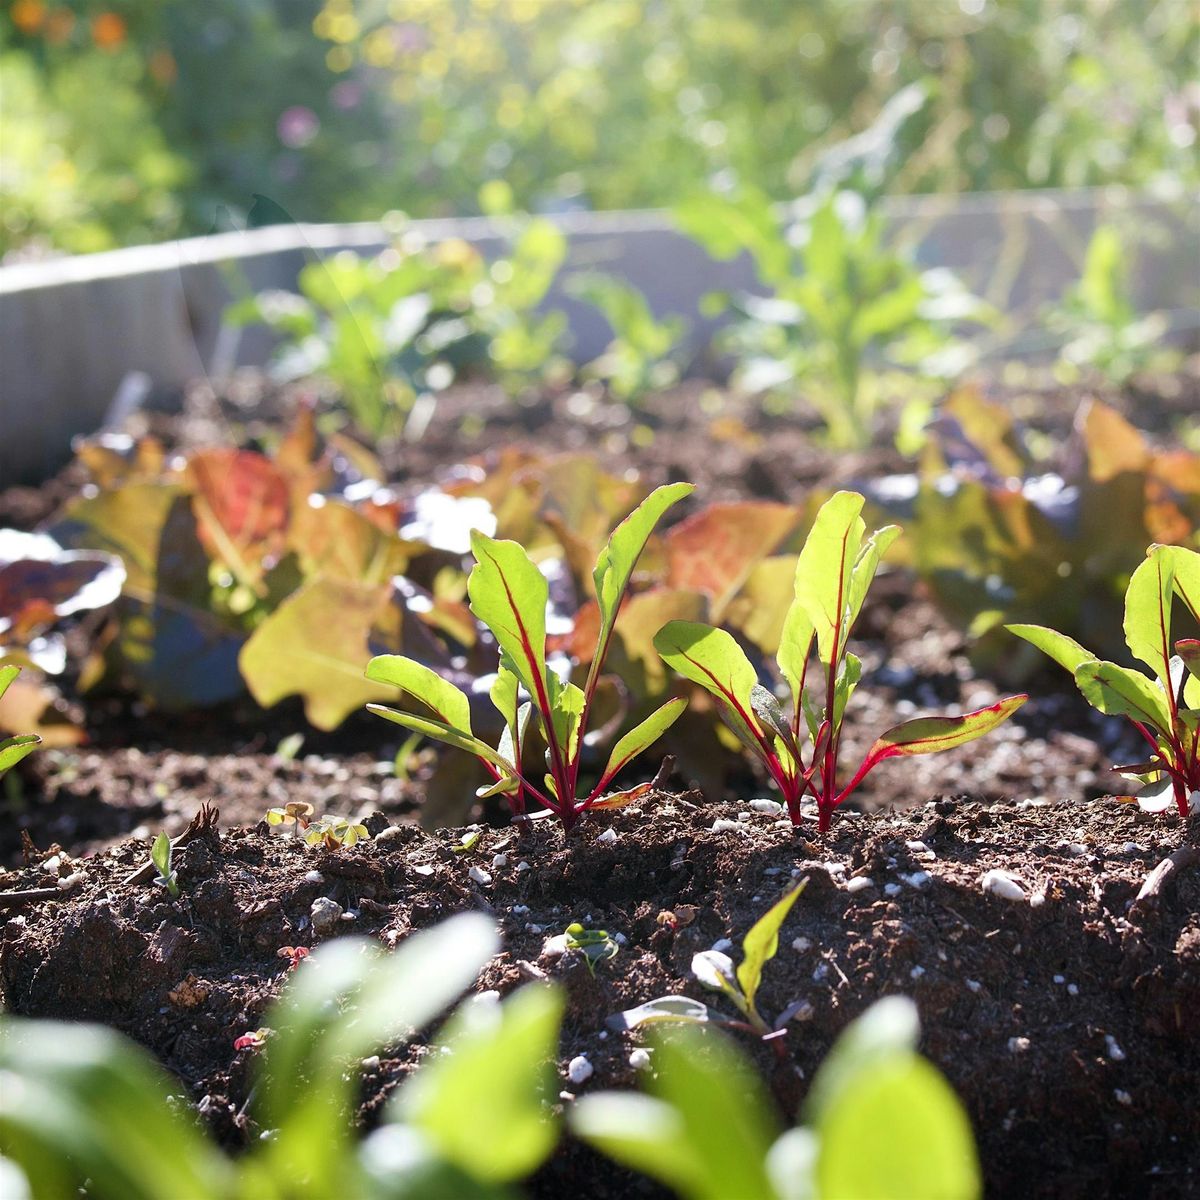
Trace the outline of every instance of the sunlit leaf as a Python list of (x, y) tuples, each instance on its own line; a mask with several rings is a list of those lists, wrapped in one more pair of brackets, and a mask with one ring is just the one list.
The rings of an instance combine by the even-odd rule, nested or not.
[(743, 939), (743, 957), (737, 969), (737, 979), (748, 1005), (753, 1009), (764, 966), (777, 953), (779, 931), (797, 899), (804, 890), (808, 881), (806, 877), (783, 896), (752, 926)]
[(289, 695), (301, 695), (309, 721), (319, 729), (332, 729), (368, 701), (389, 698), (388, 686), (365, 679), (364, 671), (372, 656), (369, 644), (371, 630), (391, 596), (390, 584), (365, 585), (318, 577), (293, 594), (259, 625), (240, 653), (239, 665), (248, 689), (258, 703), (268, 708)]
[(397, 655), (382, 655), (371, 659), (365, 671), (366, 679), (401, 689), (426, 705), (438, 719), (469, 734), (472, 732), (469, 699), (463, 691), (428, 667), (412, 659)]
[(836, 642), (839, 654), (844, 645), (841, 630), (850, 602), (851, 575), (866, 527), (860, 515), (865, 500), (858, 493), (842, 491), (837, 493), (822, 505), (797, 562), (795, 581), (795, 594), (815, 628), (818, 653), (822, 663), (829, 666)]
[(1076, 681), (1086, 699), (1095, 707), (1106, 714), (1127, 716), (1166, 732), (1172, 727), (1164, 691), (1145, 675), (1111, 662), (1092, 660), (1082, 664), (1075, 672)]
[(678, 718), (686, 708), (687, 702), (682, 698), (676, 698), (663, 705), (622, 737), (612, 749), (608, 763), (597, 786), (602, 789), (621, 769), (656, 742), (662, 735)]

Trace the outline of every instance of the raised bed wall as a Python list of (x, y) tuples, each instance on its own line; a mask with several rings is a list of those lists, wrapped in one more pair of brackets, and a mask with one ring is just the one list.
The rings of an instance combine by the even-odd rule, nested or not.
[[(72, 436), (100, 428), (126, 377), (140, 371), (152, 389), (169, 395), (189, 380), (267, 361), (272, 344), (265, 332), (223, 330), (221, 314), (230, 297), (246, 289), (293, 288), (304, 262), (345, 250), (371, 254), (387, 245), (387, 236), (378, 224), (276, 226), (0, 269), (0, 486), (41, 479), (68, 460)], [(1167, 202), (1118, 191), (897, 198), (886, 206), (894, 237), (912, 238), (922, 264), (955, 269), (973, 289), (1031, 329), (1038, 309), (1078, 276), (1088, 238), (1098, 220), (1115, 220), (1137, 237), (1134, 288), (1139, 308), (1173, 310), (1180, 330), (1195, 328), (1195, 292), (1200, 273), (1200, 212), (1194, 195)], [(556, 217), (570, 241), (567, 272), (592, 268), (622, 276), (645, 292), (657, 314), (680, 313), (690, 318), (695, 347), (705, 344), (717, 323), (699, 318), (696, 303), (706, 291), (754, 288), (754, 272), (748, 259), (714, 263), (697, 244), (675, 232), (666, 212), (622, 212)], [(573, 356), (583, 362), (601, 352), (610, 334), (599, 314), (556, 288), (547, 303), (569, 313)], [(490, 256), (504, 249), (503, 227), (485, 219), (414, 222), (430, 241), (462, 236)], [(1034, 353), (1045, 348), (1032, 333), (1023, 348)]]

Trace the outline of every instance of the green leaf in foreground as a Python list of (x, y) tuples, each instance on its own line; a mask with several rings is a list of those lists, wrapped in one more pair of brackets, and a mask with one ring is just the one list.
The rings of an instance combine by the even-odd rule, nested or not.
[(572, 1132), (605, 1154), (664, 1183), (689, 1200), (767, 1199), (774, 1195), (766, 1169), (766, 1157), (776, 1126), (763, 1088), (733, 1044), (715, 1031), (684, 1027), (653, 1039), (655, 1074), (651, 1087), (655, 1098), (609, 1091), (577, 1100), (569, 1118)]
[(517, 1181), (541, 1164), (557, 1140), (558, 1132), (545, 1107), (553, 1095), (556, 1079), (555, 1058), (564, 1000), (560, 991), (544, 986), (527, 986), (502, 1003), (473, 1000), (462, 1006), (439, 1040), (448, 1051), (435, 1056), (401, 1088), (390, 1114), (422, 1130), (444, 1157), (479, 1178), (491, 1182)]

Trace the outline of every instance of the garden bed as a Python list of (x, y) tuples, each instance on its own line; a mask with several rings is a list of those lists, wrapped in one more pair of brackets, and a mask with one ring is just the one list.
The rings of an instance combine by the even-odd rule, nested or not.
[[(289, 968), (282, 947), (314, 945), (313, 902), (324, 896), (342, 909), (335, 929), (376, 935), (389, 944), (456, 911), (483, 909), (499, 919), (505, 947), (478, 984), (504, 992), (542, 974), (565, 982), (569, 996), (559, 1062), (585, 1055), (595, 1071), (583, 1088), (637, 1084), (629, 1059), (638, 1035), (606, 1030), (607, 1016), (670, 992), (708, 999), (689, 971), (692, 955), (727, 937), (736, 942), (793, 877), (809, 877), (765, 975), (759, 1004), (771, 1016), (799, 1004), (784, 1040), (754, 1048), (784, 1113), (792, 1116), (816, 1065), (844, 1025), (882, 994), (912, 994), (923, 1016), (923, 1049), (944, 1071), (970, 1111), (991, 1196), (1193, 1195), (1200, 1187), (1193, 1154), (1200, 1123), (1193, 1096), (1200, 1060), (1187, 1020), (1200, 1004), (1200, 879), (1186, 850), (1160, 890), (1138, 899), (1149, 875), (1199, 830), (1106, 797), (1118, 785), (1107, 764), (1133, 758), (1137, 741), (1120, 723), (1093, 713), (1064, 678), (1046, 672), (1029, 686), (1034, 698), (998, 733), (943, 756), (890, 763), (874, 774), (824, 839), (747, 803), (770, 794), (747, 768), (721, 795), (692, 792), (688, 761), (681, 761), (670, 787), (634, 808), (588, 820), (567, 839), (547, 822), (519, 832), (489, 806), (478, 842), (463, 850), (464, 828), (420, 830), (426, 760), (407, 780), (393, 774), (399, 732), (362, 713), (331, 734), (309, 730), (296, 700), (265, 712), (246, 700), (180, 715), (156, 713), (122, 695), (89, 699), (82, 713), (88, 744), (26, 759), (0, 835), (0, 988), (12, 1013), (103, 1020), (138, 1038), (161, 1059), (224, 1142), (235, 1145), (258, 1134), (248, 1107), (252, 1053), (232, 1043), (260, 1025)], [(836, 456), (815, 446), (805, 414), (769, 417), (691, 384), (634, 411), (574, 392), (516, 407), (489, 388), (456, 388), (419, 442), (380, 448), (389, 481), (402, 493), (450, 476), (464, 459), (524, 443), (544, 452), (593, 452), (610, 471), (637, 470), (648, 483), (689, 479), (705, 503), (756, 498), (801, 504), (810, 493), (906, 469), (894, 449)], [(857, 630), (864, 680), (847, 725), (846, 754), (860, 753), (899, 712), (989, 705), (1005, 688), (969, 663), (967, 641), (905, 572), (889, 573), (873, 589)], [(271, 392), (250, 374), (221, 398), (195, 388), (180, 414), (136, 413), (129, 432), (155, 434), (174, 450), (268, 438), (307, 392)], [(266, 808), (292, 801), (366, 820), (375, 840), (335, 852), (315, 852), (261, 824)], [(620, 1196), (648, 1186), (568, 1142), (532, 1185), (538, 1195)], [(145, 863), (151, 832), (182, 833), (204, 802), (221, 808), (220, 830), (199, 833), (177, 854), (181, 899), (128, 876)], [(1193, 373), (1116, 400), (1141, 426), (1167, 439), (1172, 422), (1200, 407), (1200, 381)], [(74, 467), (41, 488), (0, 492), (0, 523), (33, 528), (84, 483)], [(544, 942), (576, 921), (624, 938), (617, 956), (590, 970), (577, 954), (548, 958)], [(1066, 435), (1082, 393), (1010, 393), (1009, 402), (1052, 438)], [(421, 1057), (420, 1045), (366, 1070), (360, 1119), (369, 1124), (382, 1099)], [(1011, 873), (1024, 893), (1017, 901), (983, 891), (980, 880), (992, 868)], [(12, 897), (72, 880), (61, 896)], [(303, 731), (299, 755), (280, 744)]]

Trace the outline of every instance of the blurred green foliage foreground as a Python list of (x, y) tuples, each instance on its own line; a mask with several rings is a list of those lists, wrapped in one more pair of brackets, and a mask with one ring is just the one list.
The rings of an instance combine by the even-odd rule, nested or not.
[(396, 208), (418, 216), (473, 213), (481, 185), (504, 178), (518, 206), (534, 211), (667, 205), (702, 186), (753, 185), (779, 199), (809, 186), (825, 150), (872, 126), (890, 98), (918, 83), (930, 99), (900, 133), (889, 186), (900, 193), (1196, 181), (1200, 90), (1193, 78), (1200, 36), (1193, 5), (1179, 0), (585, 0), (87, 0), (7, 0), (0, 10), (0, 57), (5, 111), (0, 184), (0, 253), (82, 252), (241, 225), (256, 192), (270, 196), (297, 220), (369, 220)]

